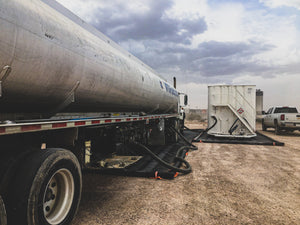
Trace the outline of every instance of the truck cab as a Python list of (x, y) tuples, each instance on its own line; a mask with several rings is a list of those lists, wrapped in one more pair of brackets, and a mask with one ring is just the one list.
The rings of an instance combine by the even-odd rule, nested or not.
[(180, 128), (181, 132), (183, 132), (184, 128), (184, 122), (186, 117), (185, 108), (188, 104), (188, 95), (183, 93), (181, 93), (179, 94), (183, 96), (183, 100), (182, 98), (180, 98), (179, 111), (178, 109), (179, 114)]

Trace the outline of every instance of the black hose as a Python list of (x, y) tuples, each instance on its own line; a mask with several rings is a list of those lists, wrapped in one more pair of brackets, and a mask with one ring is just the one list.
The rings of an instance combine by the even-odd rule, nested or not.
[(136, 145), (140, 147), (146, 151), (151, 157), (161, 164), (167, 168), (177, 172), (182, 172), (180, 173), (186, 174), (190, 173), (192, 170), (190, 164), (183, 158), (179, 156), (179, 152), (180, 152), (184, 150), (184, 148), (188, 149), (190, 147), (186, 146), (182, 146), (181, 149), (180, 147), (176, 155), (175, 159), (180, 161), (185, 164), (186, 168), (187, 169), (182, 169), (172, 165), (158, 157), (157, 155), (148, 148), (142, 144), (137, 142), (132, 142)]
[(215, 116), (211, 116), (215, 121), (213, 125), (205, 130), (205, 132), (207, 132), (213, 128), (214, 128), (217, 123), (217, 118)]
[[(157, 155), (144, 145), (140, 143), (136, 142), (134, 142), (132, 143), (140, 147), (154, 159), (159, 163), (167, 168), (172, 170), (176, 172), (180, 172), (184, 174), (187, 174), (191, 172), (192, 170), (191, 166), (190, 165), (184, 158), (185, 154), (191, 149), (192, 150), (196, 150), (199, 148), (190, 142), (178, 131), (173, 127), (170, 127), (170, 129), (174, 132), (176, 132), (182, 140), (188, 144), (188, 146), (183, 146), (178, 149), (176, 155), (174, 159), (175, 162), (175, 160), (177, 161), (174, 166), (158, 157)], [(182, 164), (181, 163), (185, 164), (186, 169), (182, 169), (178, 167)]]
[(217, 118), (215, 116), (211, 116), (211, 119), (212, 117), (215, 121), (213, 125), (211, 127), (207, 128), (201, 132), (200, 133), (199, 135), (194, 138), (194, 140), (197, 140), (203, 133), (207, 132), (213, 128), (214, 128), (217, 123)]
[(231, 136), (232, 134), (237, 127), (236, 125), (234, 128), (234, 126), (239, 119), (240, 118), (237, 118), (232, 125), (228, 131), (230, 134)]
[(236, 125), (231, 129), (230, 134), (231, 136), (233, 132), (237, 129), (239, 125)]
[(178, 134), (184, 142), (185, 142), (190, 146), (189, 149), (194, 150), (194, 151), (199, 149), (198, 148), (198, 147), (194, 145), (190, 142), (178, 131), (173, 127), (170, 127), (170, 129)]

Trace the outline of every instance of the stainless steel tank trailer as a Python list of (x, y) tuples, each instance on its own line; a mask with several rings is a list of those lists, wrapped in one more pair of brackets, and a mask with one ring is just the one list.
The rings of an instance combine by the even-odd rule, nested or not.
[[(94, 28), (89, 25), (53, 0), (0, 0), (0, 155), (0, 194), (4, 201), (8, 217), (8, 224), (50, 225), (69, 224), (77, 211), (81, 194), (81, 169), (101, 167), (100, 162), (114, 154), (120, 155), (141, 154), (137, 152), (132, 152), (126, 147), (129, 142), (144, 146), (162, 145), (177, 141), (183, 119), (179, 112), (183, 104), (179, 103), (179, 92), (155, 71)], [(1, 210), (1, 217), (5, 217), (5, 210)], [(7, 218), (1, 218), (1, 223)], [(184, 102), (187, 104), (187, 95)]]

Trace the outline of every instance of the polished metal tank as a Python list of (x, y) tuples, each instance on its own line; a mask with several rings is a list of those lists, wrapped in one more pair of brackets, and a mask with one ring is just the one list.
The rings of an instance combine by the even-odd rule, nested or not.
[(131, 112), (164, 113), (176, 112), (178, 108), (178, 92), (154, 71), (149, 67), (98, 31), (90, 26), (53, 0), (0, 0), (0, 80), (1, 84), (0, 113), (40, 113), (49, 114), (62, 111), (71, 112)]

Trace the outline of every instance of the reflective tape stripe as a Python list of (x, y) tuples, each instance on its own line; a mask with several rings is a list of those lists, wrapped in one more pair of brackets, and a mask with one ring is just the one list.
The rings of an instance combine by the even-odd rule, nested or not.
[(140, 116), (135, 117), (113, 118), (93, 119), (89, 120), (85, 119), (75, 121), (73, 120), (68, 120), (57, 122), (44, 122), (44, 121), (32, 123), (26, 123), (20, 124), (22, 123), (14, 124), (0, 125), (0, 135), (13, 134), (25, 132), (32, 132), (36, 131), (49, 130), (65, 128), (70, 128), (80, 126), (85, 126), (103, 124), (110, 124), (124, 122), (137, 121), (135, 122), (141, 121), (145, 121), (146, 124), (149, 124), (149, 120), (153, 119), (177, 117), (179, 115), (177, 114), (170, 114), (166, 115), (153, 115), (145, 117), (138, 117)]
[(79, 122), (75, 122), (75, 126), (81, 126), (86, 124), (86, 122), (84, 121), (77, 121)]
[(92, 124), (100, 124), (100, 120), (94, 120), (93, 119)]
[(66, 122), (64, 123), (56, 123), (52, 124), (52, 128), (58, 128), (67, 127), (67, 123)]
[(42, 126), (40, 125), (26, 125), (21, 127), (21, 131), (28, 131), (41, 130), (42, 128)]

